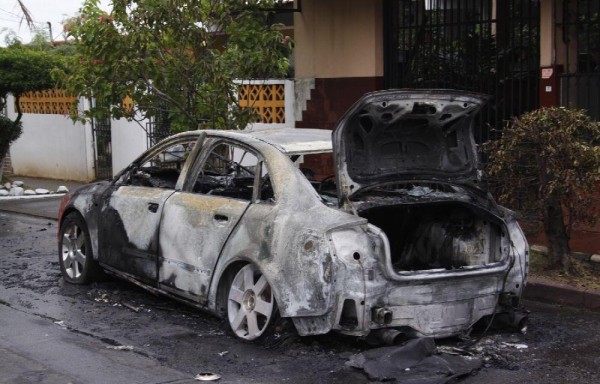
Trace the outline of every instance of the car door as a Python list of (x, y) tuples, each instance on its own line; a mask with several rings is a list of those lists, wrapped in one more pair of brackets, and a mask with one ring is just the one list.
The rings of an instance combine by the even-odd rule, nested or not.
[(163, 209), (163, 217), (159, 236), (160, 242), (159, 287), (200, 303), (206, 302), (211, 278), (218, 258), (225, 243), (255, 197), (256, 187), (260, 180), (260, 171), (262, 164), (257, 153), (239, 143), (214, 139), (207, 147), (189, 180), (187, 191), (177, 192), (167, 200)]
[(174, 140), (148, 152), (147, 156), (134, 164), (106, 193), (101, 216), (101, 247), (103, 251), (99, 258), (101, 263), (120, 272), (126, 273), (149, 284), (156, 285), (158, 273), (158, 231), (165, 201), (175, 192), (178, 181), (196, 141), (195, 139)]

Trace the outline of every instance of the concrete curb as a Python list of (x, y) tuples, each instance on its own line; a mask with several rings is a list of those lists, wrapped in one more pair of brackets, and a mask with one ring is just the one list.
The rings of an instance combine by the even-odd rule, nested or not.
[(39, 199), (55, 197), (61, 197), (66, 195), (68, 193), (50, 193), (48, 194), (32, 195), (10, 196), (0, 196), (0, 203), (1, 201), (22, 200), (26, 200), (33, 199), (31, 200)]
[(595, 311), (600, 311), (600, 290), (588, 288), (581, 288), (559, 283), (543, 278), (529, 276), (527, 284), (524, 293), (524, 298), (532, 300), (588, 309)]

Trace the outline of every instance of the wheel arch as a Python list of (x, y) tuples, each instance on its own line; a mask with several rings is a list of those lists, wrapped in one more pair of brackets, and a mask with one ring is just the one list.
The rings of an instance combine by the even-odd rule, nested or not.
[(273, 292), (275, 303), (279, 306), (282, 290), (273, 283), (277, 281), (272, 274), (272, 270), (264, 267), (254, 259), (246, 256), (237, 256), (220, 265), (218, 264), (215, 270), (215, 277), (211, 283), (211, 293), (209, 299), (209, 305), (214, 313), (221, 317), (226, 316), (226, 307), (229, 287), (236, 273), (244, 266), (248, 264), (254, 264), (266, 278)]
[[(62, 215), (59, 219), (58, 226), (57, 237), (60, 237), (60, 231), (61, 233), (63, 223), (66, 217), (73, 213), (77, 214), (82, 221), (88, 234), (90, 238), (92, 249), (92, 256), (94, 260), (98, 260), (99, 250), (98, 245), (98, 241), (97, 228), (89, 225), (88, 219), (75, 205), (70, 205), (64, 209)], [(60, 238), (57, 239), (60, 241)]]
[[(70, 283), (77, 284), (87, 284), (99, 280), (104, 276), (101, 268), (97, 262), (88, 224), (84, 216), (76, 208), (71, 208), (64, 211), (60, 219), (60, 225), (58, 231), (58, 252), (60, 269), (64, 279)], [(83, 243), (76, 246), (69, 234), (69, 242), (65, 245), (65, 238), (70, 230), (77, 227), (84, 239)], [(66, 259), (70, 259), (69, 269), (72, 269), (72, 276), (67, 271)], [(76, 258), (75, 253), (83, 257), (84, 261), (79, 260), (75, 261)], [(65, 246), (68, 255), (65, 259)], [(79, 240), (78, 236), (75, 237)]]
[(241, 259), (237, 259), (228, 264), (219, 276), (216, 288), (214, 303), (214, 311), (220, 317), (225, 318), (227, 311), (226, 307), (227, 305), (228, 290), (234, 277), (241, 268), (250, 263), (250, 261)]

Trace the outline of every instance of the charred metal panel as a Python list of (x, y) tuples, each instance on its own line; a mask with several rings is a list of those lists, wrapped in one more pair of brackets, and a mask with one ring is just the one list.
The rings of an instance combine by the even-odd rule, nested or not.
[(182, 192), (177, 192), (166, 203), (163, 210), (163, 216), (159, 234), (160, 244), (159, 285), (172, 288), (186, 293), (197, 300), (206, 300), (215, 265), (223, 247), (231, 232), (236, 226), (251, 202), (236, 199)]
[(107, 250), (101, 257), (100, 262), (136, 276), (147, 282), (156, 283), (157, 269), (157, 259), (158, 231), (164, 202), (174, 191), (169, 189), (122, 186), (112, 192), (103, 208), (100, 223), (102, 236), (100, 246)]
[(275, 193), (275, 200), (273, 204), (263, 203), (251, 205), (224, 248), (215, 273), (215, 278), (211, 285), (211, 305), (215, 306), (216, 293), (219, 278), (227, 266), (237, 260), (251, 261), (258, 265), (267, 278), (273, 288), (281, 315), (285, 317), (306, 316), (320, 316), (332, 310), (331, 301), (331, 282), (335, 274), (337, 262), (331, 253), (329, 244), (324, 235), (330, 229), (346, 223), (359, 223), (365, 220), (341, 211), (325, 207), (309, 182), (287, 157), (273, 147), (263, 143), (253, 143), (265, 158)]
[(472, 129), (472, 119), (488, 98), (484, 95), (462, 91), (440, 90), (392, 90), (366, 94), (345, 114), (336, 127), (333, 134), (333, 145), (338, 178), (338, 191), (340, 196), (351, 196), (363, 188), (390, 181), (413, 180), (438, 180), (452, 182), (476, 182), (478, 178), (477, 168), (478, 160)]
[(109, 182), (100, 182), (81, 187), (71, 193), (71, 197), (65, 209), (74, 209), (81, 214), (86, 222), (90, 236), (94, 258), (98, 260), (99, 254), (103, 251), (99, 247), (99, 212), (101, 204), (101, 197), (110, 186)]

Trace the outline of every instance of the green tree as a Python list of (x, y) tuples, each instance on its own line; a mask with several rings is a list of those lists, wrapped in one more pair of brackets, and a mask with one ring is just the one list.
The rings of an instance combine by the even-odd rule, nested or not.
[(23, 93), (51, 88), (56, 85), (51, 75), (53, 68), (63, 66), (63, 57), (46, 52), (33, 50), (18, 43), (12, 46), (0, 49), (0, 110), (3, 110), (9, 93), (14, 96), (17, 115), (14, 121), (0, 115), (0, 180), (2, 175), (1, 171), (5, 156), (9, 149), (11, 143), (19, 137), (22, 131), (21, 120), (23, 114), (19, 105), (19, 100)]
[(568, 273), (574, 273), (570, 256), (569, 239), (573, 225), (580, 223), (592, 224), (597, 217), (590, 208), (594, 202), (596, 189), (600, 180), (600, 123), (591, 120), (584, 111), (555, 107), (536, 110), (515, 118), (508, 124), (499, 140), (487, 144), (487, 151), (490, 157), (488, 173), (500, 192), (500, 201), (508, 206), (520, 208), (523, 212), (540, 218), (548, 241), (548, 261), (551, 268), (561, 267)]
[[(92, 108), (77, 115), (77, 105), (73, 105), (73, 119), (88, 119), (93, 117), (144, 118), (167, 114), (173, 130), (197, 129), (200, 124), (212, 128), (237, 128), (245, 126), (251, 118), (251, 112), (237, 106), (237, 88), (234, 79), (281, 77), (287, 72), (290, 44), (279, 31), (276, 25), (269, 25), (267, 9), (273, 9), (273, 0), (136, 0), (114, 0), (111, 13), (106, 13), (98, 8), (98, 0), (86, 0), (78, 17), (69, 21), (64, 28), (74, 40), (79, 53), (71, 62), (71, 74), (56, 73), (66, 88), (79, 95), (96, 100)], [(135, 112), (122, 103), (127, 96), (135, 101)]]

